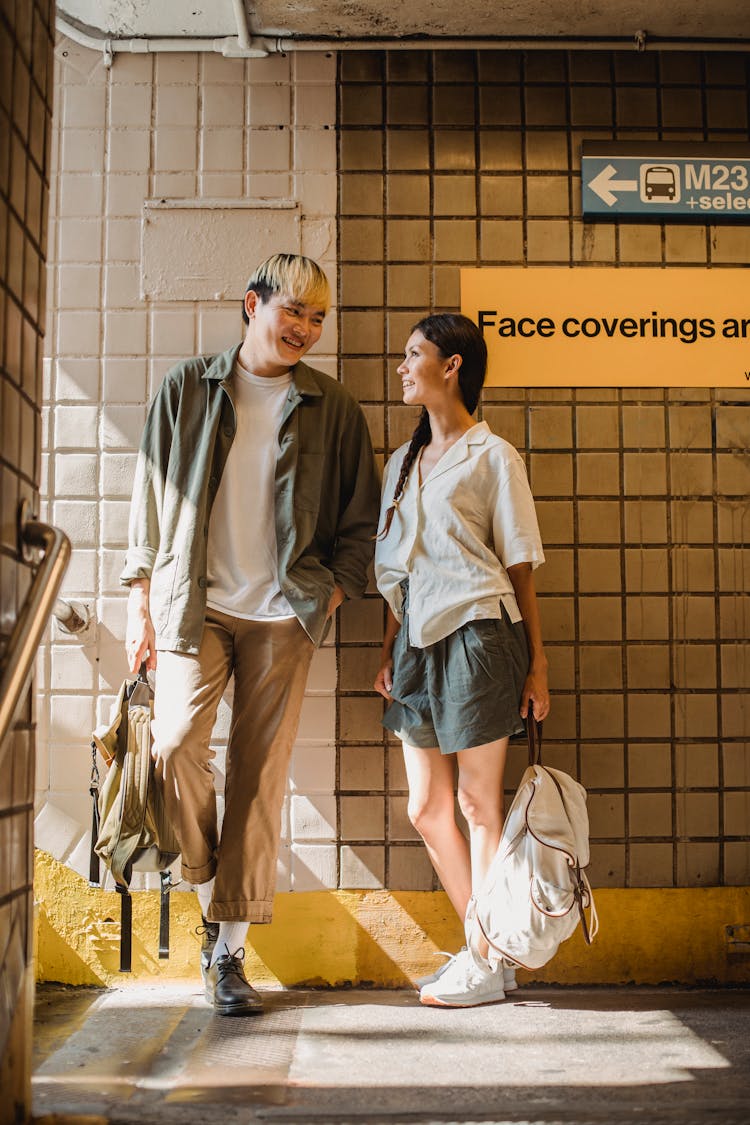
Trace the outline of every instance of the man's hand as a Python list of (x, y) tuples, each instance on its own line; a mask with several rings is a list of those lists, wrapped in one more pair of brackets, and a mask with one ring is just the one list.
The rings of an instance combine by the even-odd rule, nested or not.
[(138, 673), (141, 663), (145, 661), (148, 670), (156, 670), (157, 658), (155, 643), (155, 632), (149, 610), (149, 591), (150, 583), (145, 579), (139, 579), (132, 583), (128, 602), (125, 646), (128, 666), (132, 673)]

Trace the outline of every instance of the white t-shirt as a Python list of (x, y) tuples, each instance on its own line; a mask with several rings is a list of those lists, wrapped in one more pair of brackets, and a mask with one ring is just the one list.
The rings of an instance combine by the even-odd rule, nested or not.
[[(441, 640), (470, 620), (501, 618), (501, 602), (513, 622), (522, 619), (506, 567), (527, 561), (534, 569), (545, 560), (534, 505), (523, 460), (515, 448), (478, 422), (448, 449), (420, 486), (417, 462), (411, 469), (388, 535), (376, 543), (375, 572), (378, 588), (398, 620), (403, 621), (401, 581), (409, 579), (409, 639), (411, 644), (421, 648)], [(385, 469), (379, 528), (383, 528), (408, 443), (393, 453)]]
[(274, 490), (277, 444), (282, 414), (292, 380), (291, 372), (275, 377), (258, 377), (248, 372), (236, 362), (230, 387), (236, 412), (237, 428), (211, 512), (207, 549), (207, 606), (249, 621), (293, 617), (295, 613), (279, 587), (275, 519)]

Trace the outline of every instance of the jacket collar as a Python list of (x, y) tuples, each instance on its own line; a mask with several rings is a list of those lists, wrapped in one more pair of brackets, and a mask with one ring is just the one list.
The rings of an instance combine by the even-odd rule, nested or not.
[[(214, 357), (208, 364), (202, 378), (219, 381), (227, 379), (232, 373), (242, 344), (238, 344)], [(300, 361), (291, 368), (293, 380), (293, 385), (299, 395), (321, 396), (323, 392), (315, 379), (312, 371), (304, 362)]]

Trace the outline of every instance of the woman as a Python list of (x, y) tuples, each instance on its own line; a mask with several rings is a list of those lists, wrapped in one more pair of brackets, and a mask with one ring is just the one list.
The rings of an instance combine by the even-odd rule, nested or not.
[[(487, 352), (481, 332), (466, 316), (442, 313), (422, 319), (411, 332), (400, 368), (404, 403), (423, 406), (412, 440), (394, 453), (386, 468), (375, 568), (378, 587), (388, 604), (388, 618), (376, 688), (389, 702), (382, 723), (402, 739), (409, 790), (409, 817), (424, 841), (435, 870), (457, 913), (463, 920), (471, 894), (479, 888), (499, 842), (503, 819), (503, 775), (509, 737), (520, 731), (531, 706), (539, 721), (549, 712), (547, 673), (532, 572), (544, 559), (533, 502), (523, 462), (514, 448), (473, 418), (485, 376)], [(512, 967), (490, 964), (486, 944), (478, 959), (464, 948), (421, 986), (420, 1000), (427, 1005), (468, 1006), (500, 1000), (515, 983)], [(470, 830), (468, 843), (454, 815), (454, 776), (457, 771), (459, 805)]]

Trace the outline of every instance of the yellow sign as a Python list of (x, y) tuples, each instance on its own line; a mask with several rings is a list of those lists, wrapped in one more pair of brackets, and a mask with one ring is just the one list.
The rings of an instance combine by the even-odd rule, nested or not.
[(506, 267), (461, 269), (461, 311), (481, 327), (489, 352), (487, 386), (750, 387), (750, 269)]

